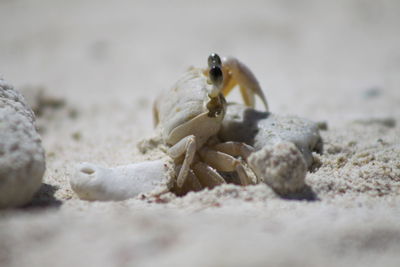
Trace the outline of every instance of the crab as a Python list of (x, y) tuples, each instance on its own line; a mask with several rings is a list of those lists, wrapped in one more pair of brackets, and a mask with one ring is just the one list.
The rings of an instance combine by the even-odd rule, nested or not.
[(226, 112), (226, 103), (225, 96), (238, 84), (245, 104), (251, 107), (255, 106), (255, 96), (259, 97), (268, 111), (268, 104), (259, 83), (250, 69), (237, 59), (232, 57), (220, 59), (218, 55), (214, 53), (208, 57), (208, 68), (190, 68), (183, 76), (171, 89), (166, 91), (156, 99), (153, 110), (155, 124), (161, 133), (163, 142), (169, 146), (167, 153), (175, 162), (178, 167), (176, 182), (178, 190), (183, 187), (186, 182), (193, 184), (195, 188), (210, 187), (226, 182), (218, 172), (237, 172), (242, 185), (253, 183), (247, 174), (241, 160), (237, 158), (239, 156), (245, 160), (253, 150), (251, 147), (241, 142), (217, 142), (214, 138), (219, 131)]
[[(207, 68), (190, 68), (176, 84), (157, 98), (153, 107), (153, 113), (156, 126), (156, 137), (144, 140), (137, 145), (143, 154), (163, 152), (161, 158), (152, 156), (145, 159), (158, 159), (109, 168), (90, 163), (82, 163), (77, 166), (75, 174), (70, 180), (71, 187), (81, 199), (92, 200), (122, 200), (140, 195), (157, 196), (168, 192), (183, 195), (190, 191), (198, 191), (206, 187), (210, 188), (228, 181), (243, 185), (265, 182), (277, 192), (285, 194), (289, 191), (296, 191), (304, 187), (306, 172), (313, 164), (313, 152), (322, 153), (322, 141), (315, 123), (292, 116), (280, 116), (268, 112), (268, 104), (256, 78), (246, 66), (235, 58), (220, 58), (215, 54), (210, 54)], [(244, 101), (244, 105), (227, 103), (224, 97), (238, 84)], [(264, 105), (265, 111), (254, 110), (255, 96), (259, 97)]]
[[(197, 191), (206, 187), (210, 188), (226, 182), (220, 172), (236, 172), (242, 185), (254, 183), (247, 173), (244, 162), (238, 158), (246, 159), (253, 151), (252, 147), (241, 142), (219, 142), (217, 136), (226, 112), (227, 103), (225, 97), (237, 84), (246, 106), (255, 107), (255, 96), (259, 97), (268, 111), (268, 104), (259, 83), (250, 69), (237, 59), (232, 57), (221, 58), (213, 52), (208, 58), (208, 68), (197, 68), (191, 67), (175, 85), (157, 98), (153, 107), (153, 114), (156, 127), (163, 143), (168, 147), (167, 153), (174, 161), (171, 165), (168, 160), (164, 161), (160, 160), (140, 162), (113, 168), (107, 168), (91, 163), (82, 163), (77, 165), (75, 174), (70, 179), (71, 188), (77, 193), (80, 198), (90, 200), (120, 200), (135, 196), (142, 192), (152, 191), (156, 195), (171, 191), (179, 195), (183, 195), (189, 191)], [(170, 169), (176, 170), (177, 174), (171, 173)]]

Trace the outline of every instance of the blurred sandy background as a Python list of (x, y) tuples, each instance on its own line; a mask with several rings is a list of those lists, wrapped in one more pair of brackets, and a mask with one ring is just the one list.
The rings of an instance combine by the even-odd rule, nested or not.
[[(59, 101), (60, 105), (47, 105), (38, 120), (47, 157), (47, 169), (42, 188), (31, 207), (0, 213), (0, 266), (158, 266), (319, 266), (400, 266), (400, 131), (398, 126), (400, 115), (400, 2), (367, 0), (315, 1), (147, 1), (23, 1), (1, 0), (0, 5), (0, 75), (38, 104), (37, 93), (42, 87), (47, 99)], [(283, 200), (276, 197), (263, 185), (246, 188), (230, 186), (170, 200), (163, 204), (132, 200), (116, 203), (91, 203), (78, 200), (69, 187), (68, 181), (76, 162), (87, 161), (112, 166), (130, 163), (137, 159), (136, 142), (153, 132), (151, 106), (155, 95), (171, 86), (189, 65), (204, 66), (209, 52), (235, 56), (247, 64), (258, 78), (268, 99), (271, 111), (280, 114), (294, 114), (328, 124), (328, 131), (322, 132), (326, 154), (321, 157), (322, 167), (306, 179), (321, 200), (312, 202)], [(229, 100), (239, 100), (238, 95), (233, 95)]]

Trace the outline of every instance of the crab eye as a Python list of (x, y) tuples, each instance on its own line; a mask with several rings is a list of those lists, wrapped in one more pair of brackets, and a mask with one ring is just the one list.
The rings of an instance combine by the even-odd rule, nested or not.
[(221, 60), (219, 56), (215, 53), (211, 53), (209, 57), (208, 58), (208, 65), (211, 69), (212, 66), (221, 66)]
[(209, 76), (211, 81), (214, 85), (218, 86), (222, 83), (223, 79), (223, 74), (221, 68), (218, 66), (211, 66), (209, 72)]

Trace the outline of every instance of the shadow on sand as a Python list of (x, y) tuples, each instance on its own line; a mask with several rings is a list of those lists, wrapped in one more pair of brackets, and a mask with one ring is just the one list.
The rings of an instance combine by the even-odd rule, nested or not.
[(312, 201), (316, 201), (320, 200), (317, 195), (310, 186), (306, 185), (305, 186), (301, 191), (287, 194), (283, 195), (282, 194), (278, 194), (281, 198), (289, 200), (301, 200)]
[(49, 185), (51, 184), (42, 183), (41, 187), (35, 195), (30, 203), (22, 207), (24, 209), (48, 208), (58, 208), (61, 206), (62, 202), (54, 197), (55, 192), (59, 189), (57, 186)]

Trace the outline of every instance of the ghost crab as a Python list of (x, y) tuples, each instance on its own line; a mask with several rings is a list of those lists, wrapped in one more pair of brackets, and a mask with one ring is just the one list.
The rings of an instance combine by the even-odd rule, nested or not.
[(208, 57), (208, 68), (204, 69), (192, 68), (169, 90), (165, 92), (156, 99), (153, 110), (155, 123), (161, 132), (163, 141), (169, 146), (168, 153), (175, 161), (178, 167), (178, 174), (176, 180), (176, 185), (179, 190), (188, 182), (194, 190), (204, 187), (212, 187), (226, 182), (217, 171), (232, 172), (237, 172), (242, 185), (253, 183), (246, 173), (242, 161), (237, 156), (246, 159), (254, 149), (242, 142), (219, 142), (214, 139), (219, 131), (226, 112), (226, 102), (225, 97), (237, 84), (246, 105), (254, 107), (255, 95), (259, 97), (268, 111), (267, 102), (257, 80), (253, 74), (245, 65), (235, 58), (225, 58), (221, 60), (219, 56), (213, 53)]
[[(156, 197), (167, 192), (183, 195), (190, 191), (197, 191), (206, 187), (210, 188), (225, 182), (221, 172), (236, 172), (237, 174), (231, 182), (244, 185), (255, 183), (264, 182), (280, 194), (296, 193), (306, 187), (304, 181), (307, 169), (313, 168), (313, 152), (322, 153), (322, 140), (319, 134), (317, 125), (307, 120), (291, 116), (283, 116), (269, 113), (266, 100), (256, 79), (252, 73), (244, 64), (233, 58), (221, 59), (215, 54), (210, 54), (207, 69), (190, 68), (178, 82), (155, 101), (153, 113), (158, 131), (155, 138), (146, 139), (137, 145), (143, 154), (154, 149), (164, 155), (162, 159), (140, 162), (109, 168), (90, 163), (82, 163), (77, 166), (75, 174), (70, 179), (71, 187), (81, 199), (92, 200), (122, 200), (145, 194)], [(227, 104), (224, 96), (228, 93), (238, 84), (246, 106), (239, 104)], [(259, 96), (265, 105), (266, 112), (253, 109), (255, 95)], [(244, 167), (248, 166), (256, 177), (252, 182)], [(165, 150), (171, 157), (165, 156)], [(239, 156), (245, 160), (246, 164), (241, 160)]]

